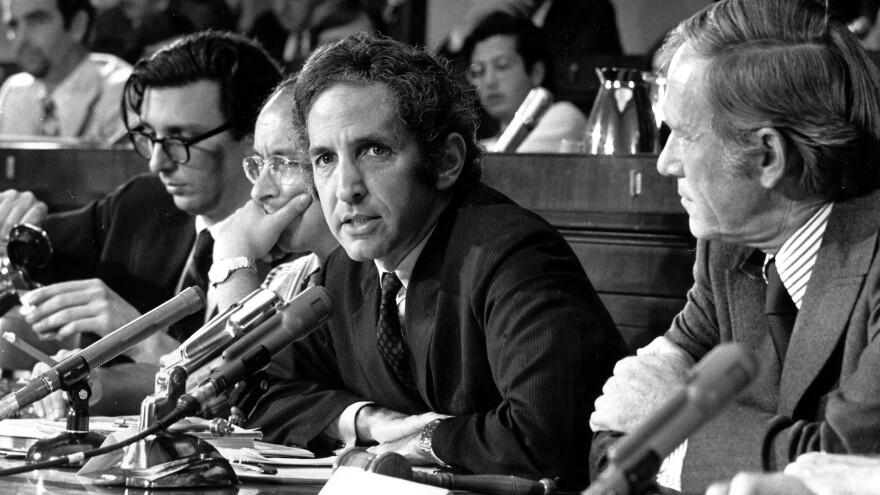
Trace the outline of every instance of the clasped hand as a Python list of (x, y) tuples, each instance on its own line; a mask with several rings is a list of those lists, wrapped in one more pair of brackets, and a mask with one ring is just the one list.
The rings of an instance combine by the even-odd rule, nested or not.
[(387, 452), (392, 452), (402, 455), (414, 465), (428, 465), (437, 463), (433, 457), (419, 448), (419, 436), (425, 425), (437, 419), (443, 419), (451, 416), (430, 412), (417, 415), (407, 415), (386, 409), (372, 406), (366, 406), (359, 411), (356, 421), (358, 440), (369, 442), (377, 442), (378, 444), (367, 449), (369, 453), (379, 454)]
[(91, 332), (103, 337), (136, 319), (140, 314), (137, 310), (99, 279), (89, 279), (57, 283), (35, 289), (21, 296), (23, 305), (30, 308), (24, 315), (25, 319), (42, 339), (53, 338), (61, 339), (79, 333)]
[(646, 417), (661, 406), (681, 384), (687, 372), (694, 365), (694, 360), (683, 350), (665, 337), (658, 337), (649, 345), (637, 351), (637, 355), (622, 359), (615, 366), (612, 377), (603, 386), (603, 394), (595, 401), (595, 410), (590, 419), (590, 427), (594, 432), (604, 430), (630, 433), (644, 421)]

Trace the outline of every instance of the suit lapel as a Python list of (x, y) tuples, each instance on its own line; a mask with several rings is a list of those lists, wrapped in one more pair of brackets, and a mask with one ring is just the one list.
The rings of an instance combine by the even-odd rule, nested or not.
[(352, 284), (352, 292), (359, 289), (359, 293), (349, 293), (349, 301), (357, 301), (346, 309), (351, 312), (346, 316), (349, 320), (348, 328), (356, 330), (356, 334), (351, 337), (358, 348), (365, 350), (364, 355), (371, 357), (360, 361), (366, 367), (361, 371), (367, 376), (373, 376), (380, 371), (384, 374), (384, 363), (377, 349), (376, 336), (376, 330), (378, 319), (378, 309), (380, 293), (379, 286), (378, 271), (373, 262), (361, 262), (359, 266), (359, 281), (357, 285)]
[(787, 355), (780, 385), (779, 413), (791, 417), (807, 389), (821, 371), (833, 352), (846, 328), (855, 303), (861, 292), (864, 279), (875, 253), (877, 241), (877, 218), (875, 194), (865, 198), (859, 198), (846, 202), (836, 203), (829, 218), (828, 224), (793, 332)]
[[(779, 370), (781, 365), (772, 340), (767, 319), (764, 315), (764, 307), (766, 288), (762, 272), (764, 253), (757, 249), (745, 248), (741, 258), (733, 259), (727, 280), (729, 296), (732, 340), (743, 344), (754, 352), (760, 364), (761, 379), (755, 381), (762, 383), (771, 383), (774, 388), (778, 382)], [(764, 391), (760, 394), (765, 397), (768, 393)]]

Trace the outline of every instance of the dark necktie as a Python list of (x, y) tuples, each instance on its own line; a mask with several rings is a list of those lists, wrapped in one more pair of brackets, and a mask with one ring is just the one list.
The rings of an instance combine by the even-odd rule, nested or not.
[(55, 102), (48, 96), (41, 100), (42, 110), (42, 118), (39, 125), (38, 133), (43, 136), (60, 136), (60, 123), (57, 116)]
[[(197, 235), (193, 254), (186, 267), (182, 281), (181, 290), (185, 289), (191, 286), (197, 286), (207, 293), (208, 285), (207, 273), (212, 265), (213, 239), (208, 229), (204, 229)], [(168, 334), (182, 342), (205, 324), (205, 320), (205, 308), (204, 308), (182, 319), (172, 327)]]
[(798, 310), (782, 281), (777, 271), (774, 258), (769, 261), (767, 268), (767, 287), (765, 305), (765, 313), (769, 319), (771, 337), (774, 343), (780, 363), (783, 363), (792, 331), (797, 315)]
[(377, 345), (379, 351), (392, 371), (402, 384), (408, 388), (415, 389), (409, 366), (409, 353), (405, 342), (403, 338), (399, 318), (396, 297), (402, 286), (402, 282), (392, 271), (382, 275), (382, 291), (377, 329)]

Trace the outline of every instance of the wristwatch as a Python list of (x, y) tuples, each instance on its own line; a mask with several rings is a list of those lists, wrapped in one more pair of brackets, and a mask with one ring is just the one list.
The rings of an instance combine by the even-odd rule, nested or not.
[(234, 257), (218, 260), (213, 263), (208, 273), (208, 277), (213, 287), (227, 280), (231, 273), (240, 269), (250, 269), (256, 271), (256, 262), (253, 258), (241, 257)]
[(446, 464), (435, 455), (432, 449), (432, 440), (434, 432), (439, 425), (444, 420), (441, 418), (432, 421), (425, 425), (420, 432), (418, 444), (420, 450), (438, 463), (445, 466)]

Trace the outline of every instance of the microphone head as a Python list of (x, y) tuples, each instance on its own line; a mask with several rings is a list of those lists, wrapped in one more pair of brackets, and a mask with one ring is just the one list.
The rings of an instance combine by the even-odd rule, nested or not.
[(752, 353), (742, 345), (735, 343), (723, 343), (712, 349), (688, 372), (684, 382), (674, 394), (630, 433), (612, 445), (608, 452), (610, 477), (629, 477), (621, 473), (639, 473), (641, 477), (655, 475), (660, 466), (660, 462), (707, 422), (719, 413), (751, 383), (758, 373), (758, 363)]

